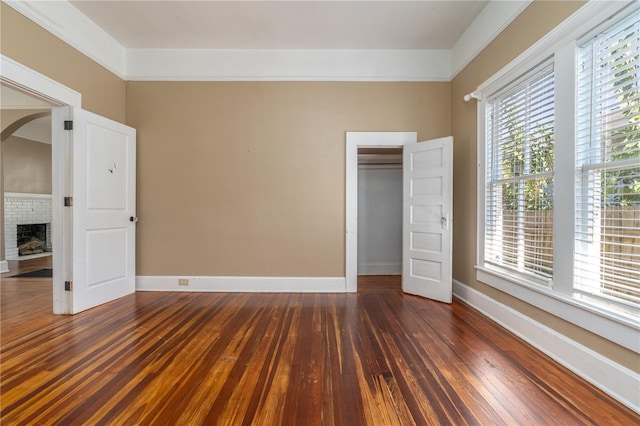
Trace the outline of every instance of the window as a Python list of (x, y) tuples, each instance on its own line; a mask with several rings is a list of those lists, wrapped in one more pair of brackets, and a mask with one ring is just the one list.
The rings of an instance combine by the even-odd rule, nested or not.
[(487, 264), (521, 275), (525, 278), (546, 284), (553, 275), (553, 196), (554, 134), (554, 84), (553, 63), (547, 63), (535, 69), (523, 80), (510, 85), (487, 103), (487, 131), (485, 227), (485, 259)]
[(557, 28), (476, 89), (482, 100), (478, 104), (478, 252), (477, 279), (498, 289), (637, 352), (640, 310), (640, 5), (636, 2), (589, 2)]
[(638, 306), (640, 302), (640, 90), (638, 76), (640, 72), (640, 17), (634, 14), (579, 45), (578, 62), (578, 95), (576, 158), (577, 177), (576, 190), (576, 245), (574, 289), (579, 292), (606, 299), (613, 302)]

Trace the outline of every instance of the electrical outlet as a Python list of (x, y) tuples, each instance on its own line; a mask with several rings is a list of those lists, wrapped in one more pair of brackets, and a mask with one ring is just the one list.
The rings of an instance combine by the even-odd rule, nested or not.
[(189, 286), (189, 280), (185, 278), (180, 278), (178, 281), (178, 285), (183, 286)]

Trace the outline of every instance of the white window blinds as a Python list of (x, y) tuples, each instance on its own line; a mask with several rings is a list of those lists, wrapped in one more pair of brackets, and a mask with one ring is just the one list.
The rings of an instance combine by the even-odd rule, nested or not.
[(640, 93), (639, 78), (640, 68), (640, 14), (636, 11), (580, 45), (578, 67), (576, 165), (577, 169), (576, 202), (576, 233), (574, 290), (614, 302), (638, 306), (640, 302)]
[(485, 184), (485, 223), (484, 256), (485, 264), (502, 269), (538, 283), (547, 284), (553, 274), (553, 178), (554, 156), (554, 75), (552, 62), (547, 62), (487, 100), (487, 132)]

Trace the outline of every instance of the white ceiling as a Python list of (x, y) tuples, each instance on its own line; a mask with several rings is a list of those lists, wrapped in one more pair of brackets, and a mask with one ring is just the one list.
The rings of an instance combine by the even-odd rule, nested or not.
[(233, 49), (450, 49), (487, 4), (486, 0), (464, 1), (443, 1), (70, 1), (74, 6), (126, 48)]
[(52, 123), (50, 114), (47, 116), (38, 118), (25, 124), (13, 133), (13, 136), (15, 136), (30, 140), (47, 144), (51, 144), (52, 136)]

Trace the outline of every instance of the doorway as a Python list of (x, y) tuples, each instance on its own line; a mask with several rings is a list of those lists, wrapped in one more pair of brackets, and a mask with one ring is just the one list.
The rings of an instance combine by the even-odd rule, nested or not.
[(361, 282), (363, 276), (402, 275), (402, 244), (403, 190), (402, 148), (359, 148), (358, 153), (358, 275)]
[[(69, 232), (64, 230), (70, 225), (64, 221), (62, 197), (67, 184), (67, 155), (58, 144), (56, 138), (52, 138), (52, 175), (51, 190), (52, 206), (51, 229), (51, 244), (54, 252), (53, 259), (53, 313), (58, 314), (65, 314), (70, 312), (70, 304), (64, 288), (64, 277), (69, 275), (70, 260), (64, 250), (68, 248), (68, 238)], [(26, 99), (34, 100), (50, 109), (55, 106), (66, 106), (81, 107), (81, 94), (45, 76), (40, 74), (5, 56), (0, 54), (0, 83), (5, 87), (20, 94)], [(0, 255), (0, 262), (6, 267), (7, 263), (3, 245)], [(4, 205), (0, 211), (0, 219), (4, 222)], [(0, 184), (0, 194), (4, 200), (4, 191)], [(5, 160), (0, 156), (0, 162)], [(4, 231), (1, 239), (4, 241)]]
[(452, 168), (453, 140), (452, 136), (417, 143), (417, 133), (381, 132), (347, 132), (346, 155), (346, 228), (345, 283), (347, 292), (357, 292), (358, 264), (358, 150), (362, 148), (402, 148), (403, 153), (402, 170), (403, 180), (402, 193), (402, 288), (404, 292), (448, 303), (452, 301)]
[(54, 253), (53, 262), (53, 314), (72, 314), (135, 292), (135, 234), (137, 218), (135, 211), (136, 129), (81, 109), (80, 94), (10, 59), (1, 55), (0, 82), (16, 90), (51, 103), (52, 109), (52, 227)]
[(346, 209), (345, 268), (346, 292), (357, 292), (358, 264), (358, 149), (379, 149), (383, 148), (400, 149), (407, 144), (417, 143), (417, 132), (347, 132), (346, 137)]

